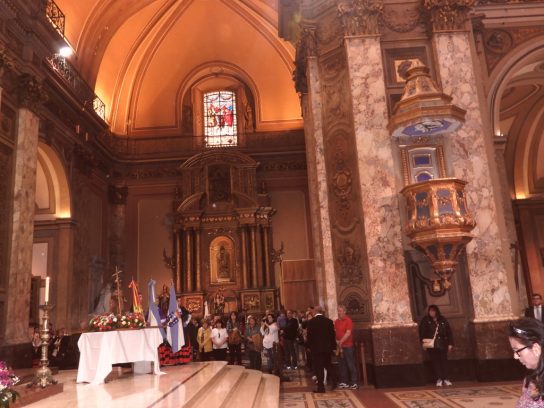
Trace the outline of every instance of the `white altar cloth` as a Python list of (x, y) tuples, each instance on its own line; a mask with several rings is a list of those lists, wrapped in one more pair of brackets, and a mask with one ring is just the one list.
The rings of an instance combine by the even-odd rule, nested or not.
[(83, 333), (78, 342), (80, 357), (77, 378), (77, 383), (84, 382), (95, 384), (102, 384), (107, 376), (112, 370), (112, 365), (118, 363), (141, 362), (145, 361), (153, 362), (153, 374), (160, 374), (158, 347), (163, 341), (159, 328), (148, 328), (146, 329)]

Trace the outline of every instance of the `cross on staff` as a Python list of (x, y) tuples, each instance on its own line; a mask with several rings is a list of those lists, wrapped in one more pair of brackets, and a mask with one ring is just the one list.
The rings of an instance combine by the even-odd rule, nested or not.
[(122, 302), (121, 297), (121, 280), (120, 275), (123, 271), (119, 269), (117, 265), (116, 265), (114, 274), (112, 274), (112, 277), (114, 277), (114, 281), (116, 285), (116, 292), (118, 303), (118, 313), (121, 314), (122, 310), (121, 311), (122, 307), (121, 302)]

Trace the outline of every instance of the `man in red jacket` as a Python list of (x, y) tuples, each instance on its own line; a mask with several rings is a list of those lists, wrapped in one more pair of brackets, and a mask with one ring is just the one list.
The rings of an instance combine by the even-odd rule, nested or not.
[(340, 367), (340, 382), (338, 385), (338, 389), (358, 389), (357, 372), (354, 353), (353, 342), (353, 322), (346, 314), (346, 308), (342, 305), (338, 305), (338, 318), (334, 323), (336, 335), (336, 342), (341, 351), (340, 359), (339, 363)]

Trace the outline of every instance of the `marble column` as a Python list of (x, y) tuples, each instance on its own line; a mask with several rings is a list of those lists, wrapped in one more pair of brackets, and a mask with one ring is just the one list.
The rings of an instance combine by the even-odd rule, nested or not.
[(6, 344), (28, 343), (28, 332), (32, 265), (33, 234), (35, 207), (35, 195), (39, 117), (26, 106), (18, 110), (17, 131), (17, 142), (15, 154), (15, 173), (13, 185), (12, 218), (9, 260), (8, 285), (6, 308), (6, 327), (4, 339)]
[(185, 292), (190, 292), (193, 290), (192, 283), (192, 263), (193, 265), (192, 258), (192, 229), (188, 227), (185, 231), (185, 265), (186, 283)]
[[(346, 15), (342, 15), (345, 29), (344, 43), (349, 75), (349, 84), (356, 148), (367, 259), (370, 284), (372, 316), (371, 333), (374, 373), (376, 385), (421, 385), (425, 383), (425, 374), (422, 364), (422, 355), (417, 327), (412, 318), (407, 276), (403, 254), (402, 233), (398, 193), (402, 187), (402, 176), (400, 166), (396, 165), (400, 160), (397, 147), (393, 145), (390, 134), (386, 127), (388, 122), (384, 72), (378, 27), (379, 3), (368, 3), (369, 9), (364, 11), (365, 18), (360, 20), (360, 10), (354, 9)], [(393, 371), (401, 381), (390, 378)], [(366, 24), (356, 24), (358, 20)]]
[(252, 279), (252, 288), (259, 288), (258, 272), (257, 261), (257, 255), (256, 232), (256, 226), (252, 225), (250, 228), (250, 237), (251, 257)]
[(369, 269), (371, 281), (373, 317), (374, 327), (387, 326), (414, 326), (410, 310), (408, 285), (403, 256), (402, 237), (398, 193), (402, 187), (399, 170), (395, 166), (393, 158), (394, 148), (387, 128), (388, 116), (384, 83), (385, 83), (379, 36), (356, 36), (345, 38), (345, 46), (348, 62), (354, 125), (356, 137), (358, 164)]
[(201, 229), (195, 229), (195, 257), (194, 261), (195, 269), (195, 290), (200, 293), (201, 289), (201, 257), (200, 253), (201, 249), (200, 247), (201, 243), (200, 237), (201, 237)]
[(73, 268), (74, 233), (76, 225), (71, 219), (63, 219), (56, 222), (58, 226), (57, 245), (57, 269), (54, 273), (51, 283), (54, 299), (55, 309), (53, 310), (55, 318), (54, 323), (57, 328), (65, 327), (70, 328), (72, 320), (72, 311), (70, 307), (70, 299), (66, 294), (71, 292), (74, 283)]
[(474, 312), (474, 321), (507, 320), (512, 318), (512, 305), (508, 281), (512, 279), (512, 269), (508, 257), (509, 249), (507, 243), (506, 229), (502, 205), (497, 205), (500, 200), (500, 191), (497, 174), (491, 174), (496, 168), (494, 163), (492, 139), (490, 129), (484, 122), (485, 102), (479, 98), (480, 89), (477, 84), (477, 75), (474, 68), (471, 50), (473, 46), (469, 31), (434, 33), (432, 40), (435, 49), (443, 91), (453, 97), (453, 102), (467, 111), (465, 123), (460, 130), (446, 138), (445, 155), (452, 175), (468, 182), (466, 189), (468, 206), (473, 213), (477, 224), (473, 232), (474, 238), (467, 246), (466, 251), (471, 283)]
[[(430, 13), (433, 32), (432, 38), (439, 78), (443, 91), (453, 97), (453, 103), (467, 111), (464, 124), (461, 129), (445, 138), (445, 155), (450, 175), (469, 182), (465, 188), (468, 206), (476, 221), (476, 227), (472, 232), (475, 238), (467, 245), (466, 253), (472, 298), (473, 312), (474, 354), (478, 361), (477, 376), (489, 378), (496, 371), (497, 363), (490, 360), (502, 360), (504, 365), (511, 364), (512, 353), (506, 342), (495, 341), (507, 330), (507, 323), (513, 316), (512, 294), (515, 290), (513, 270), (509, 257), (509, 244), (494, 153), (491, 123), (479, 70), (474, 67), (477, 60), (469, 19), (470, 6), (460, 0), (446, 6), (438, 0), (432, 0), (424, 3)], [(449, 13), (449, 18), (443, 19), (444, 13)]]
[(176, 273), (176, 292), (180, 294), (183, 290), (184, 285), (183, 278), (184, 280), (182, 269), (183, 268), (182, 261), (182, 254), (183, 246), (182, 244), (183, 230), (180, 229), (175, 231), (174, 238), (175, 251)]
[(262, 226), (262, 234), (263, 252), (264, 274), (264, 280), (265, 278), (264, 285), (267, 287), (271, 287), (270, 265), (269, 242), (269, 226)]
[(306, 73), (308, 90), (307, 94), (302, 96), (302, 104), (304, 119), (308, 180), (310, 199), (311, 222), (313, 241), (316, 283), (318, 289), (319, 303), (327, 308), (330, 317), (335, 318), (337, 311), (337, 294), (331, 231), (331, 224), (328, 199), (329, 195), (326, 174), (324, 137), (322, 119), (323, 112), (320, 75), (317, 58), (314, 54), (307, 57), (307, 69)]
[[(127, 209), (128, 187), (123, 185), (110, 185), (108, 188), (108, 196), (110, 205), (109, 222), (109, 256), (110, 266), (113, 270), (117, 266), (123, 269), (126, 267), (126, 257), (125, 253), (126, 243), (126, 229)], [(110, 270), (104, 270), (103, 282), (108, 282), (110, 279)]]
[(243, 288), (245, 289), (249, 288), (248, 266), (247, 251), (247, 231), (245, 225), (240, 228), (241, 232), (241, 246), (242, 268), (242, 276)]

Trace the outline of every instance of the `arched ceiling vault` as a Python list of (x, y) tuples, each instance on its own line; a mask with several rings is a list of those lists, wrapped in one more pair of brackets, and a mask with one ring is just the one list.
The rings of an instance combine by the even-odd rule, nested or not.
[(526, 198), (544, 193), (544, 140), (544, 53), (537, 47), (536, 52), (528, 53), (525, 58), (519, 60), (508, 72), (498, 87), (499, 92), (491, 111), (496, 111), (495, 120), (495, 133), (507, 138), (505, 157), (506, 165), (509, 170), (510, 184), (512, 197), (521, 198)]
[(198, 67), (209, 66), (209, 75), (220, 71), (222, 65), (236, 68), (245, 77), (250, 79), (259, 97), (260, 104), (256, 106), (257, 132), (302, 128), (299, 101), (292, 82), (294, 47), (277, 36), (277, 12), (275, 0), (149, 0), (128, 1), (108, 0), (56, 0), (66, 16), (66, 36), (76, 51), (72, 62), (106, 105), (107, 118), (114, 133), (135, 136), (160, 136), (181, 134), (181, 99), (180, 90)]

